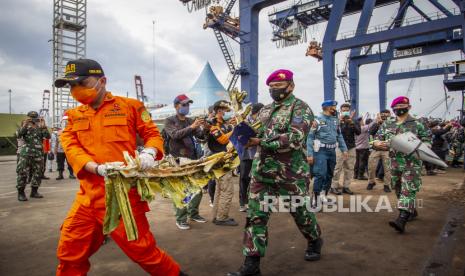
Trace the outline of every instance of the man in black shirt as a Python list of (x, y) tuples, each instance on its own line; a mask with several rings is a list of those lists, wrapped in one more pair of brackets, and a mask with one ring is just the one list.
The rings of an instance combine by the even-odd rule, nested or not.
[[(337, 154), (337, 161), (335, 169), (334, 174), (332, 185), (330, 192), (334, 194), (338, 195), (345, 193), (352, 195), (353, 193), (349, 187), (353, 178), (355, 162), (356, 160), (356, 151), (355, 136), (361, 134), (361, 129), (360, 124), (356, 123), (353, 118), (354, 114), (349, 111), (351, 107), (349, 103), (342, 104), (340, 109), (341, 113), (340, 120), (340, 130), (343, 136), (345, 142), (348, 149), (348, 158), (344, 159), (341, 152), (338, 149)], [(342, 173), (344, 175), (343, 180), (343, 186), (342, 193), (339, 189), (339, 180)]]
[[(176, 158), (180, 158), (197, 159), (201, 157), (197, 153), (197, 144), (195, 140), (197, 138), (204, 138), (207, 127), (205, 121), (200, 118), (193, 119), (186, 117), (189, 113), (190, 104), (194, 102), (184, 94), (177, 96), (174, 100), (174, 106), (176, 110), (176, 115), (167, 118), (164, 125), (165, 139), (168, 138), (168, 142), (169, 154)], [(184, 230), (190, 229), (187, 220), (188, 216), (191, 220), (202, 223), (207, 221), (199, 215), (199, 207), (202, 197), (202, 192), (200, 192), (193, 197), (186, 208), (176, 208), (176, 224), (179, 229)]]

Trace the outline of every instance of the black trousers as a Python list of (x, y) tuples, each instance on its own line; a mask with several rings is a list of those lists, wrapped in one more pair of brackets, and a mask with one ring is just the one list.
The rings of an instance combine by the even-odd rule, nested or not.
[(63, 172), (64, 170), (64, 162), (66, 161), (68, 168), (70, 176), (71, 175), (73, 175), (73, 171), (72, 168), (68, 162), (66, 158), (66, 157), (65, 153), (59, 152), (57, 152), (56, 160), (57, 164), (57, 171), (59, 171)]
[(216, 187), (216, 181), (214, 179), (210, 179), (208, 183), (208, 191), (210, 198), (210, 199), (212, 203), (214, 202), (214, 198)]
[(42, 171), (42, 175), (44, 175), (46, 169), (47, 157), (47, 153), (44, 153), (43, 164)]
[[(384, 179), (384, 168), (382, 160), (379, 160), (376, 170), (376, 175), (378, 179)], [(389, 169), (391, 168), (386, 168)]]
[(248, 203), (248, 192), (250, 181), (251, 180), (250, 173), (252, 166), (252, 164), (253, 160), (241, 160), (240, 165), (240, 179), (239, 192), (239, 196), (240, 206), (243, 206)]
[(370, 152), (369, 149), (356, 149), (356, 161), (354, 169), (354, 176), (357, 177), (363, 177), (368, 170), (368, 161)]

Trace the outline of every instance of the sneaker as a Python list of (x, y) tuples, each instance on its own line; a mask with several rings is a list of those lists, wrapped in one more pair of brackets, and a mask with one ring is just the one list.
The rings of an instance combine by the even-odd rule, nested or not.
[(222, 226), (238, 226), (238, 224), (234, 219), (230, 218), (226, 220), (215, 220), (214, 223), (215, 225)]
[(181, 230), (189, 230), (190, 228), (189, 224), (186, 222), (176, 222), (176, 226)]
[(195, 215), (197, 216), (190, 217), (190, 219), (196, 222), (201, 223), (206, 223), (207, 221), (207, 220), (199, 215)]
[(388, 185), (384, 185), (384, 192), (389, 193), (391, 192), (391, 190), (389, 186)]
[(342, 192), (346, 194), (353, 195), (354, 193), (348, 188), (344, 188), (343, 187)]
[(367, 190), (373, 190), (373, 187), (377, 184), (375, 183), (368, 183)]
[(209, 206), (212, 207), (213, 207), (213, 203), (214, 202), (210, 201)]
[(337, 195), (341, 195), (342, 194), (340, 190), (338, 189), (340, 188), (330, 188), (330, 193)]
[(332, 205), (333, 203), (333, 201), (331, 199), (327, 198), (325, 194), (324, 193), (320, 195), (320, 199), (322, 203), (323, 204), (328, 205)]
[(247, 207), (245, 206), (240, 206), (240, 207), (239, 211), (242, 212), (246, 212), (247, 211)]

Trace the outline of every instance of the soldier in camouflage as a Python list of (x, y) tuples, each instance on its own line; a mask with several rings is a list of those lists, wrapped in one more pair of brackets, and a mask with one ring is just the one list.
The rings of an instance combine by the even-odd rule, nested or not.
[[(422, 161), (418, 159), (415, 155), (408, 155), (390, 149), (391, 188), (395, 189), (398, 200), (399, 217), (394, 221), (390, 221), (389, 225), (399, 232), (404, 233), (406, 222), (412, 220), (418, 215), (415, 207), (416, 201), (416, 196), (419, 191), (422, 184), (421, 177)], [(391, 138), (399, 134), (407, 132), (411, 132), (416, 135), (422, 142), (431, 144), (431, 134), (428, 128), (416, 119), (409, 115), (409, 111), (411, 107), (408, 98), (403, 96), (397, 98), (392, 102), (391, 107), (396, 115), (396, 118), (389, 118), (382, 124), (375, 137), (374, 146), (377, 147), (387, 149)]]
[[(252, 177), (249, 189), (247, 218), (245, 227), (243, 243), (243, 253), (246, 257), (243, 265), (238, 272), (227, 274), (231, 276), (260, 275), (260, 258), (264, 257), (267, 245), (268, 232), (267, 224), (272, 211), (263, 207), (269, 197), (296, 196), (308, 196), (307, 186), (310, 176), (310, 170), (306, 158), (306, 139), (312, 123), (313, 117), (312, 111), (307, 104), (293, 95), (294, 85), (292, 72), (285, 70), (278, 70), (271, 74), (266, 83), (270, 88), (270, 94), (274, 102), (266, 106), (260, 111), (258, 118), (263, 125), (258, 132), (257, 138), (250, 138), (248, 146), (257, 146), (258, 150), (252, 163)], [(304, 206), (297, 207), (290, 211), (298, 228), (308, 242), (308, 247), (305, 253), (305, 259), (310, 262), (320, 259), (322, 241), (320, 228), (313, 213)]]
[(43, 139), (50, 139), (50, 134), (47, 129), (43, 120), (39, 119), (38, 112), (32, 111), (27, 114), (28, 118), (23, 122), (21, 127), (17, 130), (17, 137), (24, 140), (24, 144), (19, 153), (19, 158), (17, 166), (17, 179), (18, 201), (27, 201), (27, 198), (24, 192), (29, 173), (32, 175), (31, 184), (31, 192), (30, 197), (35, 198), (41, 198), (43, 197), (38, 191), (41, 181), (43, 165)]

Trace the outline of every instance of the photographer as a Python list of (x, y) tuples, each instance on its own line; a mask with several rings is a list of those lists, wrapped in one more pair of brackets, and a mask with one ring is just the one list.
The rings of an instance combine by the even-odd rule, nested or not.
[[(168, 136), (164, 135), (168, 140), (168, 149), (170, 154), (176, 158), (186, 158), (194, 160), (200, 158), (198, 155), (195, 138), (202, 138), (205, 136), (206, 124), (205, 120), (201, 118), (194, 119), (187, 117), (190, 111), (190, 105), (194, 102), (184, 94), (177, 96), (174, 100), (174, 106), (176, 110), (176, 115), (169, 117), (165, 120), (163, 133), (164, 131)], [(205, 219), (199, 215), (199, 207), (202, 197), (202, 191), (193, 196), (187, 207), (181, 208), (176, 208), (176, 226), (182, 230), (188, 230), (190, 227), (187, 221), (188, 217), (192, 220), (201, 223), (206, 223)]]
[[(379, 161), (382, 160), (384, 171), (384, 192), (391, 192), (390, 186), (391, 184), (391, 173), (389, 165), (389, 150), (373, 146), (373, 150), (369, 156), (368, 167), (368, 183), (367, 190), (372, 190), (376, 184), (375, 179), (376, 173), (376, 169)], [(375, 136), (378, 131), (380, 127), (391, 115), (390, 110), (384, 110), (378, 113), (375, 123), (371, 126), (370, 131), (370, 135)]]
[(44, 165), (43, 158), (43, 143), (44, 139), (50, 139), (51, 137), (45, 125), (44, 120), (39, 119), (38, 113), (34, 111), (30, 111), (27, 115), (28, 117), (22, 124), (18, 132), (18, 138), (24, 139), (24, 144), (19, 153), (19, 158), (17, 166), (17, 172), (18, 176), (17, 179), (18, 201), (26, 201), (28, 200), (24, 192), (29, 173), (32, 175), (31, 182), (31, 191), (30, 198), (42, 198), (43, 196), (38, 192), (38, 188), (40, 187), (42, 175), (42, 170)]
[[(215, 117), (212, 123), (215, 123), (211, 126), (208, 138), (208, 146), (212, 154), (225, 151), (227, 150), (227, 145), (229, 142), (229, 138), (232, 133), (233, 128), (232, 125), (226, 122), (231, 116), (231, 112), (230, 103), (223, 100), (215, 102), (214, 107)], [(238, 224), (234, 219), (229, 217), (229, 211), (231, 206), (234, 190), (233, 182), (223, 180), (225, 179), (216, 179), (216, 185), (213, 204), (213, 212), (212, 210), (213, 223), (220, 226), (237, 226)]]

